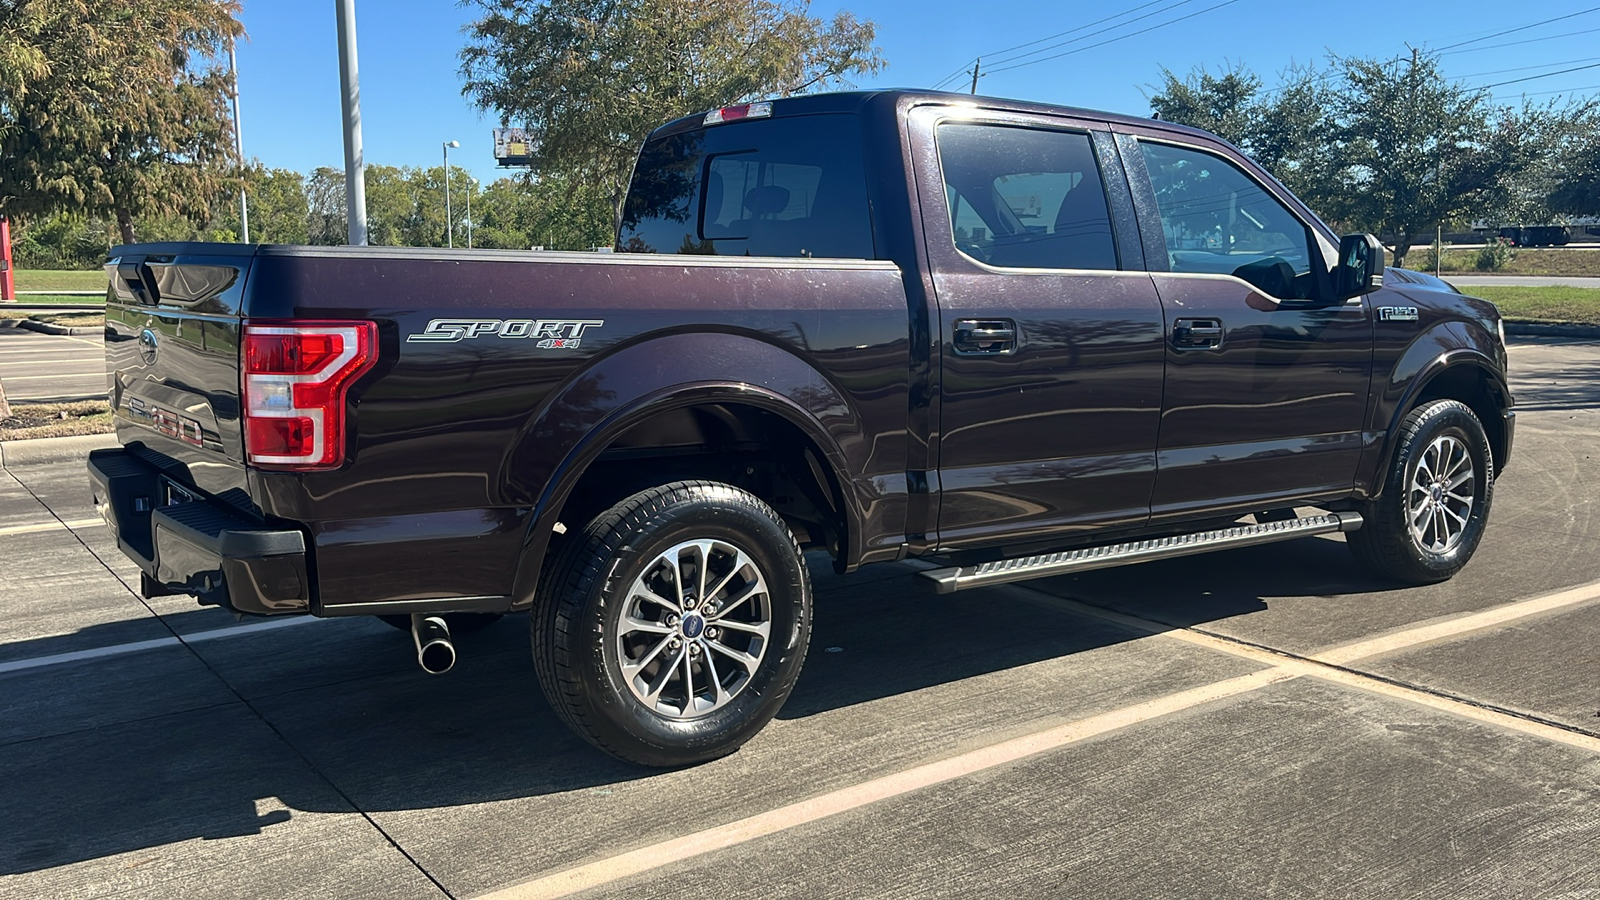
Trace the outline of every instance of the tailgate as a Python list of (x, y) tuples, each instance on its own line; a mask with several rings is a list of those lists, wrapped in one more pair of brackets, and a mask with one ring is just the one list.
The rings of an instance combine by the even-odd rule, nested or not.
[(251, 246), (216, 244), (150, 244), (118, 248), (106, 265), (111, 284), (107, 306), (106, 358), (109, 377), (109, 398), (119, 441), (162, 470), (173, 482), (220, 498), (244, 510), (256, 511), (248, 496), (239, 402), (241, 309), (244, 284), (254, 250)]

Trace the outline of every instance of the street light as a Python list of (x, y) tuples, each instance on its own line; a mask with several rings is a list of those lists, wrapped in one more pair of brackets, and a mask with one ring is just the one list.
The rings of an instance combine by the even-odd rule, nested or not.
[(466, 221), (468, 237), (468, 246), (469, 250), (473, 248), (473, 229), (474, 225), (472, 217), (471, 206), (472, 197), (478, 185), (478, 180), (469, 176), (469, 191), (467, 199)]
[(448, 150), (453, 147), (460, 148), (460, 143), (455, 140), (443, 142), (443, 147), (445, 183), (447, 206), (447, 239), (448, 247), (453, 249), (453, 226), (450, 191), (450, 171), (448, 157)]

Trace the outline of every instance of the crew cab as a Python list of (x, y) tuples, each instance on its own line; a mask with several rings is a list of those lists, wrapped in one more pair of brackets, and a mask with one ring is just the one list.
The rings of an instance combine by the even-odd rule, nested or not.
[(93, 453), (88, 464), (96, 502), (151, 595), (178, 592), (249, 615), (380, 616), (411, 632), (424, 669), (448, 670), (457, 633), (511, 612), (530, 612), (535, 670), (552, 707), (581, 735), (610, 754), (649, 766), (693, 763), (733, 752), (775, 716), (801, 672), (813, 615), (805, 550), (826, 550), (838, 571), (913, 557), (934, 563), (918, 574), (939, 592), (1342, 530), (1358, 560), (1399, 583), (1442, 581), (1476, 550), (1514, 435), (1503, 332), (1496, 308), (1424, 275), (1390, 268), (1371, 235), (1338, 236), (1268, 173), (1216, 136), (1170, 123), (1038, 104), (913, 90), (814, 95), (712, 110), (664, 124), (642, 145), (612, 254), (177, 243), (116, 247), (109, 262), (106, 350), (119, 448)]

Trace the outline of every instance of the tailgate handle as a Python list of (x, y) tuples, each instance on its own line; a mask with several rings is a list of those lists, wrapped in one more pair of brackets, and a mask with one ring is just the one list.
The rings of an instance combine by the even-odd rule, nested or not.
[(121, 261), (117, 267), (118, 276), (142, 305), (154, 306), (159, 303), (160, 298), (153, 272), (143, 258)]

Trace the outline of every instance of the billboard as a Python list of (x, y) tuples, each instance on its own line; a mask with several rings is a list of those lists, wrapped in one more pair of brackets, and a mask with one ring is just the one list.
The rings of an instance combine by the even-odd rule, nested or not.
[(534, 134), (529, 128), (494, 128), (494, 154), (498, 167), (530, 167), (534, 164), (532, 141)]

